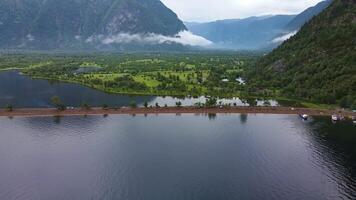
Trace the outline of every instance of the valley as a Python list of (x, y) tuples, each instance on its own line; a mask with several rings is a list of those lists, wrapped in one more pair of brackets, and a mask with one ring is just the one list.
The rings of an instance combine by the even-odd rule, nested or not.
[[(206, 99), (200, 97), (213, 97), (219, 99), (231, 99), (238, 98), (251, 106), (258, 105), (270, 105), (269, 100), (275, 100), (289, 106), (331, 109), (342, 106), (336, 103), (325, 103), (321, 101), (314, 101), (283, 93), (282, 87), (277, 88), (268, 86), (268, 84), (264, 87), (255, 83), (262, 80), (259, 76), (251, 77), (255, 72), (255, 65), (263, 56), (261, 52), (203, 51), (204, 52), (172, 53), (155, 53), (151, 52), (131, 53), (71, 53), (19, 52), (3, 53), (0, 59), (0, 72), (17, 71), (30, 78), (40, 80), (46, 80), (51, 83), (58, 82), (80, 85), (109, 94), (129, 96), (148, 96), (188, 98), (197, 99), (195, 103), (205, 103)], [(115, 97), (106, 97), (101, 100), (102, 102), (95, 101), (96, 107), (113, 101), (108, 99)], [(75, 106), (88, 101), (88, 97), (84, 97), (80, 102), (76, 101)], [(22, 106), (27, 104), (18, 104), (9, 102), (2, 105)], [(188, 103), (187, 106), (193, 106), (194, 103)], [(180, 99), (175, 99), (172, 106)], [(57, 95), (61, 98), (59, 94), (53, 93), (53, 96)], [(162, 106), (167, 103), (161, 101)], [(126, 106), (130, 105), (128, 100)], [(47, 99), (52, 98), (47, 95)], [(235, 102), (230, 100), (230, 104)], [(35, 84), (31, 82), (27, 84)]]
[(0, 0), (0, 199), (30, 200), (35, 199), (66, 200), (74, 199), (131, 200), (220, 200), (303, 199), (307, 200), (334, 199), (356, 199), (356, 0), (272, 0), (268, 1), (244, 0)]
[[(164, 53), (120, 54), (65, 54), (61, 55), (37, 54), (33, 54), (9, 55), (2, 58), (4, 60), (0, 65), (0, 69), (18, 69), (24, 74), (33, 78), (76, 83), (106, 92), (110, 93), (134, 95), (186, 96), (192, 96), (196, 97), (206, 95), (222, 97), (234, 97), (242, 95), (246, 92), (246, 86), (243, 81), (239, 79), (243, 76), (245, 68), (255, 62), (257, 54), (249, 53), (185, 53), (170, 54)], [(21, 57), (23, 62), (19, 66), (17, 57)]]

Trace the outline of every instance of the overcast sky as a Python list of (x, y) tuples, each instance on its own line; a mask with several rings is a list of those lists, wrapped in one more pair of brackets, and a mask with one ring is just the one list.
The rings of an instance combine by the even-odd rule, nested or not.
[(178, 14), (179, 17), (184, 21), (188, 21), (190, 22), (195, 21), (197, 22), (210, 21), (222, 19), (226, 19), (243, 18), (251, 16), (256, 16), (272, 14), (295, 14), (301, 12), (307, 8), (316, 4), (323, 0), (161, 0), (164, 4)]

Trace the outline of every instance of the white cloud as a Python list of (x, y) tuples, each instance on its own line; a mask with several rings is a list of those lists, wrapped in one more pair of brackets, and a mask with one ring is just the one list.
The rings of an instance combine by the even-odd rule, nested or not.
[(29, 33), (26, 37), (28, 41), (34, 41), (35, 40), (34, 36), (33, 36), (30, 34)]
[(298, 31), (294, 31), (289, 33), (288, 33), (282, 36), (276, 38), (271, 41), (274, 43), (279, 43), (289, 39), (290, 38), (295, 35)]
[(316, 4), (323, 0), (192, 0), (161, 0), (164, 4), (178, 14), (181, 19), (185, 21), (196, 21), (201, 22), (206, 21), (210, 21), (222, 19), (245, 18), (245, 17), (266, 15), (271, 14), (296, 14), (301, 12), (307, 8)]
[(120, 33), (116, 35), (109, 36), (99, 35), (90, 37), (85, 41), (89, 43), (94, 42), (99, 42), (103, 44), (126, 44), (131, 43), (154, 44), (163, 44), (176, 43), (181, 44), (187, 46), (197, 46), (206, 47), (213, 44), (212, 42), (200, 36), (195, 35), (188, 31), (182, 31), (174, 36), (166, 36), (158, 34), (151, 33), (143, 34), (138, 34)]

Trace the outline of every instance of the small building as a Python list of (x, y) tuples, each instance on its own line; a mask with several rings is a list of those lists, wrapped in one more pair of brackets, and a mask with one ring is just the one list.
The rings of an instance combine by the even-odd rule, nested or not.
[(245, 85), (246, 84), (245, 81), (246, 80), (244, 80), (240, 77), (235, 79), (237, 80), (236, 81), (241, 85)]

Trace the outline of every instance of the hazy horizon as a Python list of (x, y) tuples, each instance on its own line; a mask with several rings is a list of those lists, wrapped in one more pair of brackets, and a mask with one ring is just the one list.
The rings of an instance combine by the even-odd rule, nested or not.
[(258, 0), (254, 1), (240, 0), (197, 0), (193, 1), (185, 0), (161, 0), (164, 4), (172, 10), (178, 15), (180, 19), (186, 22), (206, 22), (227, 19), (237, 19), (246, 18), (256, 16), (286, 14), (290, 15), (299, 13), (310, 7), (315, 5), (324, 0), (286, 0), (282, 2), (275, 0)]

